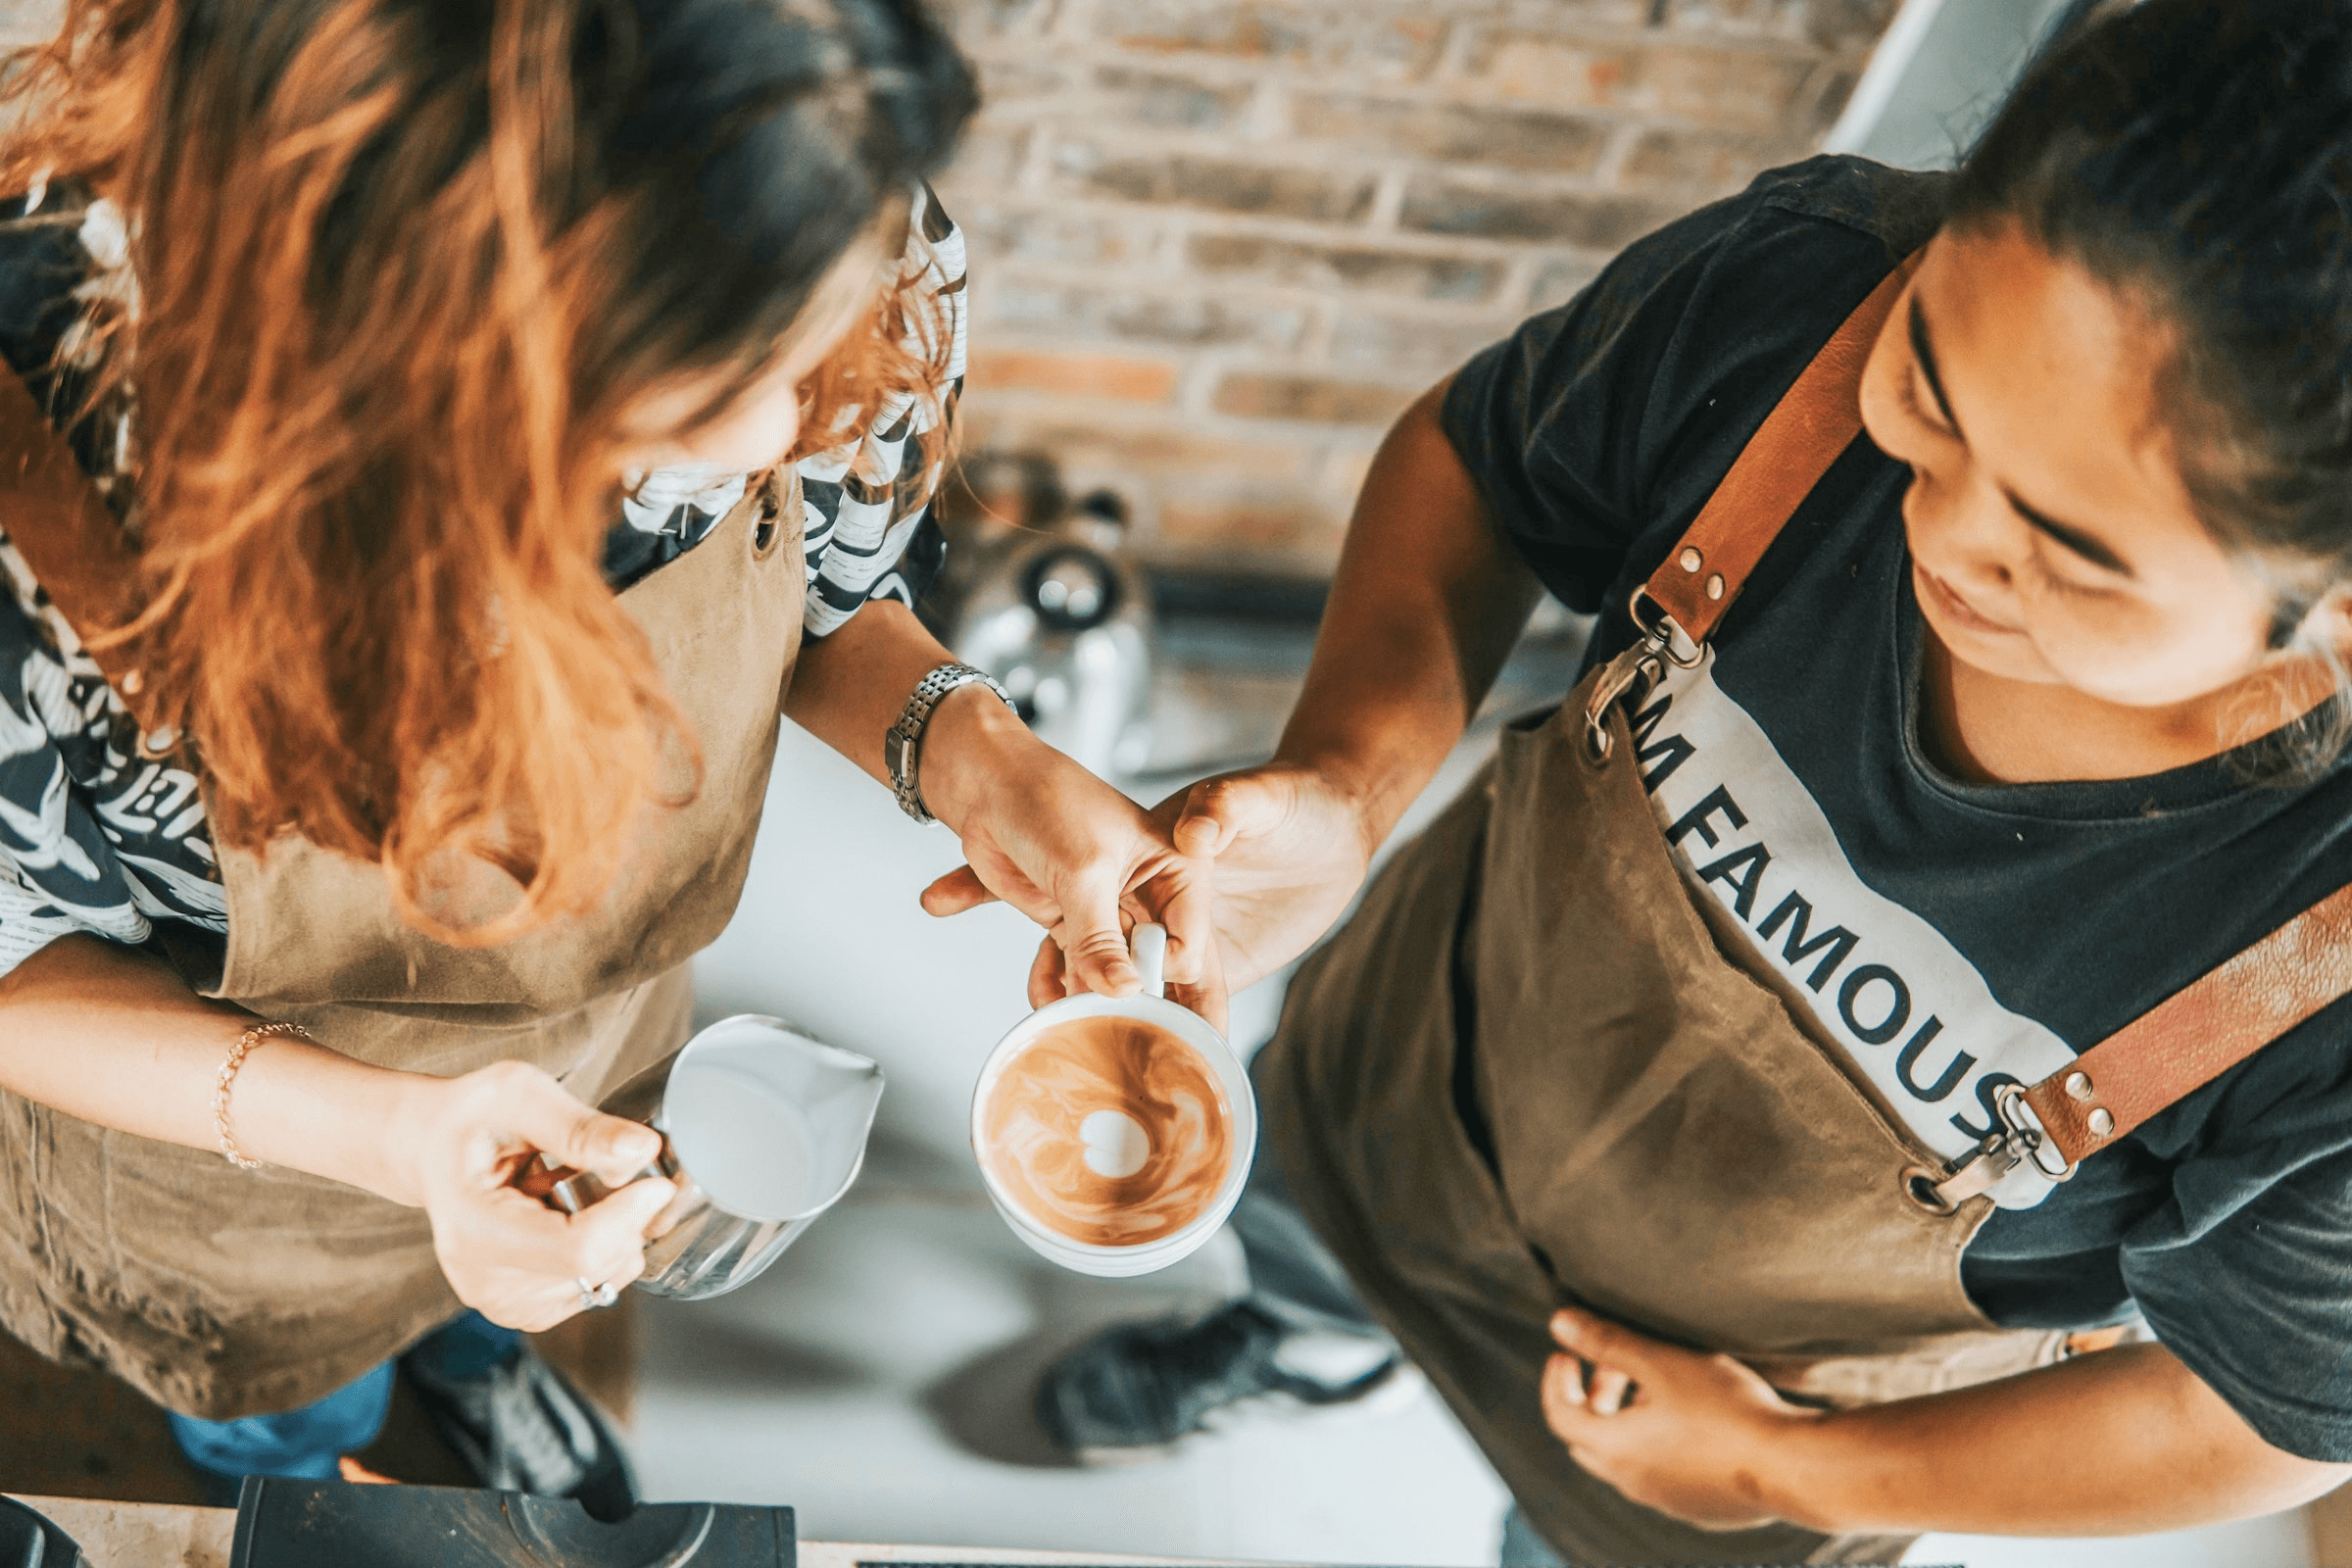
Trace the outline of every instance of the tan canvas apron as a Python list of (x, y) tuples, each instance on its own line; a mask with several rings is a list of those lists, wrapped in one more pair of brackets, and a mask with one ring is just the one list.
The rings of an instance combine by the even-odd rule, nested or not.
[[(1643, 794), (1621, 710), (1607, 709), (1612, 755), (1594, 763), (1582, 730), (1602, 668), (1549, 718), (1505, 730), (1497, 760), (1431, 829), (1383, 871), (1350, 925), (1301, 971), (1260, 1067), (1266, 1124), (1301, 1206), (1488, 1455), (1540, 1532), (1573, 1563), (1896, 1562), (1904, 1539), (1828, 1538), (1788, 1525), (1731, 1533), (1703, 1531), (1636, 1504), (1576, 1467), (1543, 1422), (1538, 1394), (1553, 1309), (1574, 1299), (1662, 1338), (1745, 1357), (1784, 1391), (1843, 1406), (2002, 1377), (2059, 1357), (2065, 1335), (1997, 1331), (1963, 1294), (1957, 1262), (1990, 1205), (1980, 1196), (1938, 1214), (1905, 1194), (1904, 1172), (1942, 1164), (1866, 1094), (1775, 993), (1726, 958), (1675, 869)], [(1491, 1128), (1498, 1172), (1474, 1150), (1454, 1109), (1454, 1073), (1466, 1062)], [(1841, 368), (1849, 403), (1859, 359)]]
[[(699, 740), (706, 769), (700, 794), (684, 808), (650, 808), (625, 872), (600, 908), (494, 950), (460, 950), (426, 940), (401, 923), (379, 870), (294, 840), (220, 857), (229, 920), (225, 961), (207, 993), (308, 1027), (323, 1046), (372, 1063), (449, 1077), (508, 1058), (540, 1065), (588, 1102), (681, 1046), (691, 1018), (690, 956), (715, 938), (737, 903), (760, 814), (784, 693), (799, 647), (805, 587), (800, 485), (788, 469), (773, 489), (756, 487), (697, 547), (628, 589), (620, 601), (648, 636), (662, 681)], [(0, 1092), (0, 1325), (44, 1354), (101, 1364), (169, 1407), (212, 1419), (296, 1407), (346, 1384), (460, 1309), (434, 1259), (425, 1215), (324, 1179), (276, 1168), (240, 1172), (216, 1153), (129, 1137)], [(11, 514), (12, 535), (69, 615), (74, 606), (56, 589), (111, 551), (100, 515), (65, 516)], [(0, 433), (38, 443), (7, 420), (32, 405), (0, 409)], [(117, 691), (139, 684), (107, 662)], [(682, 755), (671, 757), (672, 783), (688, 778)]]

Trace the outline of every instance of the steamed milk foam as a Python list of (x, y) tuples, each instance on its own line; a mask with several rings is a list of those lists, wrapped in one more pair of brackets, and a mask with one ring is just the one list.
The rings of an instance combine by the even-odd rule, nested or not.
[(1214, 1203), (1231, 1162), (1231, 1112), (1212, 1071), (1190, 1046), (1165, 1029), (1130, 1017), (1082, 1018), (1043, 1031), (1004, 1063), (979, 1118), (985, 1136), (981, 1157), (1006, 1196), (1035, 1222), (1075, 1242), (1111, 1248), (1152, 1242), (1182, 1229)]

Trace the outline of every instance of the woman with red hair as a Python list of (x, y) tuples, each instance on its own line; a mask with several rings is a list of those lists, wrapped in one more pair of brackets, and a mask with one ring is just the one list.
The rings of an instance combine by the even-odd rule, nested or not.
[(1097, 990), (1134, 989), (1119, 931), (1122, 901), (1175, 926), (1178, 978), (1200, 978), (1185, 866), (1132, 805), (1032, 737), (980, 674), (954, 663), (907, 608), (940, 550), (926, 517), (960, 371), (961, 241), (921, 182), (943, 164), (974, 101), (969, 73), (921, 0), (76, 0), (57, 40), (18, 64), (0, 187), (24, 192), (0, 237), (0, 439), (14, 458), (0, 517), (0, 1325), (43, 1353), (103, 1365), (171, 1408), (184, 1447), (213, 1473), (328, 1474), (380, 1421), (395, 1356), (487, 1484), (612, 1496), (626, 1474), (591, 1413), (517, 1343), (627, 1285), (669, 1184), (646, 1179), (568, 1218), (514, 1187), (535, 1156), (626, 1183), (656, 1152), (651, 1130), (593, 1110), (603, 1093), (676, 1051), (688, 1022), (687, 959), (720, 931), (742, 887), (782, 710), (956, 832), (992, 890), (1051, 928)]

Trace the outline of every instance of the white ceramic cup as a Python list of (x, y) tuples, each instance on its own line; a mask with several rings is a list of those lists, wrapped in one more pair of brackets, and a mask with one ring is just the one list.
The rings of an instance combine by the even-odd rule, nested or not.
[[(982, 1067), (972, 1099), (970, 1134), (976, 1161), (993, 1203), (1014, 1233), (1037, 1253), (1074, 1271), (1102, 1277), (1132, 1277), (1161, 1269), (1194, 1252), (1217, 1231), (1238, 1201), (1248, 1178), (1256, 1144), (1256, 1104), (1243, 1061), (1217, 1030), (1192, 1011), (1164, 999), (1163, 973), (1166, 933), (1159, 925), (1137, 925), (1130, 946), (1143, 984), (1143, 994), (1118, 1000), (1087, 993), (1034, 1010), (996, 1044)], [(1000, 1184), (985, 1154), (984, 1112), (1007, 1063), (1042, 1033), (1072, 1021), (1103, 1017), (1130, 1018), (1152, 1025), (1181, 1040), (1199, 1055), (1220, 1088), (1230, 1119), (1230, 1164), (1213, 1201), (1179, 1230), (1153, 1240), (1122, 1247), (1078, 1242), (1030, 1217)]]

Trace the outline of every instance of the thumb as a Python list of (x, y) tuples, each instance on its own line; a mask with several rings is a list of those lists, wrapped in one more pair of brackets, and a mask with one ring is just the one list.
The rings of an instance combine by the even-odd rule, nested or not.
[(586, 1212), (601, 1218), (610, 1215), (609, 1223), (616, 1230), (630, 1237), (643, 1239), (663, 1210), (676, 1196), (676, 1186), (666, 1179), (656, 1177), (634, 1181), (608, 1196)]
[(1212, 858), (1224, 852), (1237, 838), (1267, 833), (1278, 827), (1291, 808), (1291, 788), (1279, 775), (1260, 769), (1209, 779), (1192, 787), (1171, 835), (1178, 853), (1198, 858)]
[(545, 1154), (550, 1162), (589, 1171), (612, 1188), (632, 1181), (656, 1159), (661, 1150), (661, 1136), (644, 1124), (597, 1111), (574, 1097), (549, 1076), (536, 1075), (527, 1093), (516, 1097), (513, 1109), (516, 1132)]
[(1565, 1349), (1594, 1365), (1611, 1367), (1621, 1372), (1639, 1374), (1650, 1363), (1652, 1343), (1643, 1336), (1585, 1311), (1563, 1307), (1550, 1318), (1549, 1327), (1553, 1340)]
[(1062, 920), (1054, 933), (1066, 957), (1069, 970), (1086, 989), (1108, 996), (1127, 996), (1141, 990), (1141, 978), (1132, 961), (1120, 914), (1118, 891), (1113, 884), (1091, 878), (1073, 885), (1064, 896)]
[(936, 879), (923, 890), (920, 900), (924, 911), (936, 917), (952, 916), (997, 900), (997, 895), (988, 889), (970, 866), (965, 864)]

